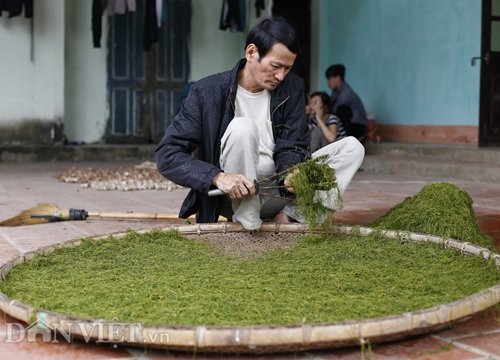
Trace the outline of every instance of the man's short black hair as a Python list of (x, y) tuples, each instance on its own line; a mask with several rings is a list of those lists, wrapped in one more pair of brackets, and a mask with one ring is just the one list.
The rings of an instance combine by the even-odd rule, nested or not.
[(288, 21), (281, 17), (277, 16), (273, 16), (264, 19), (251, 29), (247, 36), (246, 40), (245, 49), (249, 44), (253, 44), (257, 47), (259, 54), (259, 61), (266, 55), (274, 44), (281, 43), (287, 47), (292, 53), (297, 54), (300, 52), (300, 46), (296, 30), (292, 27)]
[(341, 80), (344, 81), (345, 73), (345, 66), (342, 64), (336, 64), (332, 65), (327, 69), (325, 73), (325, 77), (328, 79), (332, 77), (339, 76), (340, 76)]

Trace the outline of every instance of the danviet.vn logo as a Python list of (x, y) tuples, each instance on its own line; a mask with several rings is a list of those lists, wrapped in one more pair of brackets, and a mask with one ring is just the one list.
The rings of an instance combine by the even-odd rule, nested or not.
[(82, 339), (86, 342), (94, 341), (100, 343), (155, 343), (166, 344), (170, 342), (170, 336), (168, 332), (144, 332), (141, 324), (135, 323), (121, 323), (118, 318), (113, 318), (111, 322), (65, 322), (63, 327), (62, 325), (55, 323), (50, 324), (43, 319), (47, 316), (41, 316), (28, 326), (21, 323), (6, 323), (5, 343), (18, 343), (24, 341), (33, 342), (58, 343), (62, 341), (71, 342), (73, 338), (78, 338)]

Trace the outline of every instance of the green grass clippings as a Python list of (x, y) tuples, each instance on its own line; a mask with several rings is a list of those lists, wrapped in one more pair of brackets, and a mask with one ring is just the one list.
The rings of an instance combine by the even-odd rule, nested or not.
[[(316, 228), (318, 224), (325, 223), (331, 224), (331, 220), (335, 210), (329, 207), (325, 206), (325, 202), (330, 202), (330, 197), (335, 196), (336, 202), (340, 208), (342, 205), (341, 195), (336, 182), (335, 170), (326, 164), (327, 155), (323, 155), (296, 165), (291, 169), (290, 173), (295, 175), (290, 178), (290, 184), (294, 187), (297, 200), (298, 207), (305, 219), (311, 229)], [(338, 191), (332, 192), (333, 188)]]
[(447, 238), (451, 238), (476, 244), (492, 250), (494, 246), (494, 239), (482, 232), (477, 224), (476, 217), (472, 205), (473, 201), (467, 192), (450, 183), (442, 182), (427, 185), (418, 193), (414, 196), (406, 198), (403, 202), (393, 207), (384, 215), (373, 221), (369, 226), (375, 228), (406, 231), (435, 235)]
[(173, 230), (167, 232), (157, 231), (141, 234), (131, 231), (122, 239), (95, 240), (85, 239), (79, 247), (57, 249), (52, 254), (40, 255), (33, 260), (15, 267), (0, 287), (7, 296), (38, 308), (80, 316), (110, 320), (115, 317), (124, 322), (158, 325), (249, 325), (306, 323), (318, 323), (378, 317), (416, 311), (457, 300), (486, 289), (500, 282), (500, 273), (493, 263), (476, 256), (465, 257), (432, 243), (417, 243), (385, 238), (378, 231), (367, 236), (325, 235), (310, 235), (299, 238), (291, 248), (263, 252), (244, 261), (200, 241), (187, 239), (178, 232)]

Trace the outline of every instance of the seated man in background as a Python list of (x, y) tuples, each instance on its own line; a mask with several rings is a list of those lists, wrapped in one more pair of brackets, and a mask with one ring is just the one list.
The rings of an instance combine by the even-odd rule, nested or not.
[[(366, 133), (368, 122), (366, 112), (363, 103), (359, 97), (345, 81), (345, 67), (341, 64), (336, 64), (331, 66), (326, 70), (325, 74), (329, 88), (332, 90), (330, 105), (331, 112), (339, 117), (344, 123), (348, 136), (353, 136), (358, 139), (363, 138)], [(348, 124), (348, 119), (345, 119), (346, 108), (349, 108), (352, 112), (352, 117), (350, 120), (350, 124)], [(340, 108), (342, 114), (338, 114)]]

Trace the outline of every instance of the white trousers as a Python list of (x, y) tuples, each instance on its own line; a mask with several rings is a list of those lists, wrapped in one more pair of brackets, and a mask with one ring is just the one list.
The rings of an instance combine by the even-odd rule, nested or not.
[[(273, 174), (257, 174), (257, 168), (259, 157), (259, 130), (252, 120), (245, 117), (239, 117), (232, 120), (223, 136), (221, 143), (221, 153), (220, 160), (221, 168), (227, 173), (243, 174), (250, 180), (262, 180)], [(259, 229), (262, 223), (262, 219), (271, 219), (281, 211), (299, 222), (305, 222), (305, 218), (298, 209), (297, 204), (283, 199), (260, 195), (255, 196), (247, 195), (240, 199), (232, 199), (233, 221), (241, 223), (246, 229), (253, 230)], [(361, 165), (364, 157), (364, 148), (360, 142), (353, 137), (347, 137), (321, 148), (312, 154), (313, 158), (323, 155), (327, 155), (326, 164), (335, 169), (338, 187), (342, 196), (347, 188), (352, 178)], [(325, 206), (335, 210), (338, 206), (336, 188), (326, 192), (318, 192), (317, 196), (320, 196)], [(277, 185), (278, 179), (271, 181), (263, 181), (260, 186)], [(280, 196), (278, 188), (270, 191), (266, 190), (261, 192), (269, 193)]]

